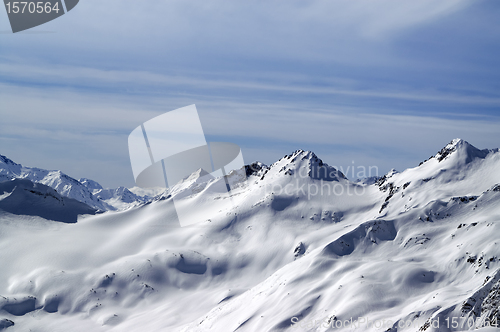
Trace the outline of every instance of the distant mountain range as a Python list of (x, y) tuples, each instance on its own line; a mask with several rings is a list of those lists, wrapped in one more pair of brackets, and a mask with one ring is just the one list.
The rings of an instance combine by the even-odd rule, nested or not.
[[(125, 187), (121, 187), (114, 189), (104, 189), (100, 184), (95, 181), (84, 178), (77, 180), (67, 175), (60, 171), (52, 170), (52, 171), (31, 167), (26, 167), (16, 163), (4, 156), (0, 155), (0, 182), (16, 179), (23, 179), (48, 186), (54, 189), (59, 195), (79, 201), (98, 211), (112, 211), (125, 209), (140, 205), (151, 200), (153, 198), (147, 195), (141, 196), (135, 194)], [(159, 192), (153, 190), (152, 192)]]

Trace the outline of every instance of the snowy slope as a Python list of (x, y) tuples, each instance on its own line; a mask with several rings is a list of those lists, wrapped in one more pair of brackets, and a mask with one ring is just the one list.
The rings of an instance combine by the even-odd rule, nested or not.
[[(473, 327), (482, 327), (486, 320), (500, 319), (500, 153), (496, 150), (478, 150), (463, 140), (455, 140), (420, 166), (399, 173), (391, 172), (371, 185), (348, 181), (342, 173), (324, 163), (311, 152), (299, 150), (269, 166), (257, 162), (227, 176), (232, 189), (230, 199), (217, 193), (226, 182), (219, 177), (202, 184), (200, 174), (195, 173), (149, 203), (128, 210), (80, 217), (77, 223), (69, 225), (34, 217), (4, 214), (0, 217), (0, 322), (9, 331), (272, 331), (466, 331), (468, 326), (453, 328), (455, 320), (474, 319)], [(173, 198), (195, 209), (204, 205), (198, 224), (188, 227), (179, 227)]]

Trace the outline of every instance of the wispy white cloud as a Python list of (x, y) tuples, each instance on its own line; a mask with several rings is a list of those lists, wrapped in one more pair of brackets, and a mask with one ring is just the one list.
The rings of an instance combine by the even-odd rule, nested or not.
[[(277, 158), (298, 148), (314, 150), (329, 163), (338, 166), (349, 166), (353, 160), (359, 165), (377, 165), (381, 171), (394, 167), (400, 169), (413, 166), (430, 155), (453, 138), (461, 137), (480, 147), (495, 147), (493, 143), (498, 141), (499, 118), (450, 119), (427, 116), (413, 116), (398, 114), (372, 114), (364, 112), (363, 108), (346, 109), (338, 105), (325, 105), (310, 107), (307, 103), (299, 104), (281, 101), (257, 102), (243, 98), (205, 98), (198, 96), (196, 101), (208, 139), (231, 141), (241, 145), (247, 162), (258, 160), (268, 163), (275, 161), (273, 155)], [(5, 110), (0, 127), (1, 153), (28, 164), (51, 168), (67, 167), (66, 172), (77, 177), (93, 177), (106, 185), (133, 184), (128, 157), (127, 136), (139, 124), (157, 115), (193, 102), (192, 96), (156, 96), (152, 98), (144, 95), (125, 96), (120, 94), (91, 91), (73, 91), (61, 88), (17, 87), (3, 84), (0, 88), (0, 97)]]
[(17, 81), (21, 84), (37, 84), (63, 86), (84, 87), (112, 89), (118, 87), (139, 88), (143, 91), (154, 93), (162, 88), (174, 88), (178, 90), (186, 87), (192, 94), (206, 90), (218, 90), (222, 89), (264, 92), (274, 92), (315, 95), (340, 95), (356, 97), (394, 99), (437, 102), (459, 103), (500, 106), (500, 97), (498, 93), (490, 96), (468, 95), (450, 92), (444, 93), (427, 89), (418, 91), (409, 87), (392, 90), (384, 89), (383, 84), (378, 88), (355, 88), (356, 85), (360, 86), (359, 82), (351, 80), (346, 84), (340, 79), (318, 86), (307, 84), (308, 77), (297, 75), (291, 79), (285, 75), (285, 79), (281, 79), (283, 75), (276, 73), (273, 78), (267, 77), (260, 79), (256, 77), (235, 77), (231, 74), (204, 73), (204, 75), (188, 74), (172, 74), (146, 71), (122, 70), (105, 70), (97, 68), (65, 65), (37, 65), (14, 63), (6, 64), (0, 64), (0, 78), (11, 81)]

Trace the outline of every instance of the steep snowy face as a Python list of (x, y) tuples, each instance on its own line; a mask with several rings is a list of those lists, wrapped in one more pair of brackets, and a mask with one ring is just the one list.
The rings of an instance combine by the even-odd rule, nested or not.
[(472, 162), (477, 159), (482, 159), (486, 158), (488, 154), (498, 152), (498, 149), (493, 150), (483, 149), (485, 150), (480, 150), (473, 146), (469, 143), (461, 139), (457, 138), (452, 141), (434, 156), (440, 163), (446, 159), (452, 159), (456, 165), (464, 165)]
[(314, 180), (333, 181), (338, 181), (347, 180), (343, 173), (325, 163), (320, 159), (311, 151), (298, 150), (290, 155), (286, 155), (278, 161), (274, 163), (269, 167), (266, 167), (263, 176), (273, 178), (284, 175), (303, 178), (307, 177)]
[(355, 182), (358, 184), (365, 185), (365, 186), (369, 185), (373, 185), (374, 184), (381, 179), (380, 178), (379, 176), (370, 176), (372, 177), (361, 178), (356, 180)]
[(199, 169), (172, 186), (168, 191), (168, 193), (179, 193), (185, 191), (189, 191), (200, 186), (204, 187), (206, 183), (207, 183), (215, 179), (211, 174), (201, 168)]
[[(181, 183), (185, 183), (200, 182), (200, 180), (209, 175), (211, 175), (209, 173), (201, 168), (179, 182)], [(210, 180), (214, 178), (212, 177), (208, 179)]]
[(455, 139), (441, 150), (433, 157), (414, 168), (408, 169), (401, 173), (390, 173), (381, 178), (376, 184), (381, 192), (386, 194), (385, 200), (380, 211), (386, 213), (398, 213), (411, 210), (414, 206), (421, 206), (437, 200), (446, 200), (459, 194), (469, 196), (478, 196), (489, 189), (495, 184), (500, 183), (500, 153), (498, 149), (480, 150), (463, 140)]
[(81, 183), (88, 189), (92, 192), (98, 191), (104, 188), (97, 182), (90, 179), (84, 178), (80, 178), (79, 182)]
[(8, 158), (2, 155), (0, 155), (0, 163), (7, 165), (13, 165), (11, 166), (19, 165), (17, 164)]
[(22, 166), (21, 165), (14, 162), (8, 158), (2, 155), (0, 155), (0, 182), (3, 181), (11, 180), (15, 175), (20, 175), (21, 173)]
[(24, 168), (28, 170), (24, 174), (24, 178), (47, 185), (55, 189), (59, 193), (64, 196), (75, 199), (97, 209), (103, 211), (114, 210), (114, 208), (93, 195), (91, 191), (83, 184), (75, 179), (59, 171), (49, 171), (37, 169), (32, 169)]

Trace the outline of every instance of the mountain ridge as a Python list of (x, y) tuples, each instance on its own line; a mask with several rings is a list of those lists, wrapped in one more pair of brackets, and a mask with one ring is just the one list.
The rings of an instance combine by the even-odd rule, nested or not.
[[(298, 152), (295, 160), (288, 155), (269, 167), (257, 162), (205, 183), (191, 183), (181, 190), (172, 188), (148, 203), (123, 211), (81, 216), (75, 224), (42, 223), (24, 216), (6, 214), (1, 216), (0, 236), (0, 315), (22, 330), (46, 327), (51, 331), (86, 331), (100, 329), (104, 331), (318, 331), (449, 331), (445, 324), (455, 318), (472, 317), (474, 326), (481, 332), (487, 320), (500, 319), (499, 306), (500, 248), (498, 238), (500, 231), (500, 153), (495, 150), (464, 164), (460, 147), (441, 161), (434, 158), (424, 164), (398, 173), (391, 171), (374, 184), (355, 183), (335, 174), (336, 180), (312, 178), (308, 172), (321, 164), (311, 153)], [(198, 216), (198, 223), (182, 228), (177, 217), (176, 203), (194, 210), (207, 206)], [(226, 195), (216, 188), (225, 188), (226, 180), (231, 184), (231, 192)], [(352, 320), (358, 327), (333, 325)], [(378, 327), (365, 321), (390, 323)], [(399, 326), (411, 323), (406, 330)]]
[(96, 214), (98, 211), (77, 200), (60, 195), (57, 191), (50, 187), (40, 183), (36, 183), (26, 179), (14, 179), (10, 181), (0, 182), (0, 211), (3, 211), (18, 215), (26, 215), (39, 216), (46, 219), (69, 223), (76, 223), (78, 215), (89, 214)]
[[(128, 209), (152, 201), (154, 197), (148, 196), (140, 196), (123, 187), (112, 189), (104, 189), (98, 182), (85, 178), (78, 180), (72, 178), (60, 171), (53, 171), (30, 167), (26, 167), (13, 161), (6, 156), (0, 155), (0, 179), (9, 180), (16, 178), (26, 178), (50, 186), (63, 196), (75, 199), (101, 211), (110, 211)], [(380, 177), (372, 177), (368, 179), (349, 180), (341, 171), (325, 163), (312, 151), (298, 149), (268, 166), (260, 162), (255, 162), (245, 166), (246, 176), (259, 176), (261, 181), (268, 177), (274, 177), (280, 174), (294, 177), (301, 176), (306, 176), (314, 180), (342, 182), (349, 181), (363, 185), (370, 185), (377, 184), (379, 187), (398, 172), (394, 169)], [(487, 149), (481, 150), (476, 148), (464, 140), (458, 138), (453, 140), (429, 159), (412, 169), (417, 169), (432, 160), (437, 160), (440, 164), (450, 158), (460, 165), (467, 165), (477, 159), (483, 159), (490, 154), (498, 152), (498, 149)], [(161, 196), (166, 197), (174, 187), (174, 191), (185, 190), (191, 186), (194, 178), (196, 183), (214, 180), (207, 174), (195, 174), (195, 172), (169, 189)], [(304, 170), (302, 175), (297, 173)], [(426, 179), (432, 179), (431, 175)]]
[(74, 199), (102, 212), (109, 211), (119, 210), (139, 205), (147, 201), (148, 199), (134, 194), (127, 189), (122, 187), (114, 189), (104, 189), (98, 182), (84, 178), (77, 180), (67, 175), (59, 170), (46, 170), (34, 167), (27, 167), (17, 163), (5, 156), (0, 155), (0, 181), (7, 181), (15, 179), (27, 179), (33, 182), (46, 185), (56, 190), (60, 195)]

